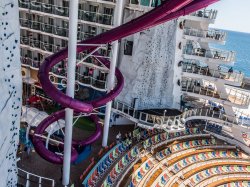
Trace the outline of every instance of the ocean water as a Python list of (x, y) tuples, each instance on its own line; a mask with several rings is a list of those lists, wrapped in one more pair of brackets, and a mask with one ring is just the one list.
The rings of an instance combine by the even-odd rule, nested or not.
[(235, 69), (244, 72), (245, 76), (250, 77), (250, 33), (244, 33), (232, 31), (226, 31), (227, 33), (226, 44), (224, 45), (217, 45), (211, 44), (211, 47), (213, 47), (225, 50), (231, 51), (235, 51), (236, 53), (236, 61), (233, 67)]

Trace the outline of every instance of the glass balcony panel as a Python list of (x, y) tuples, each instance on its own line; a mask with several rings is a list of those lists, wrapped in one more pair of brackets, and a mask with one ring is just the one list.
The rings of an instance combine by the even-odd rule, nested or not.
[(37, 11), (41, 11), (42, 9), (41, 3), (35, 1), (31, 1), (30, 4), (31, 9)]
[(203, 18), (212, 19), (216, 19), (217, 15), (217, 10), (214, 10), (210, 9), (212, 10), (202, 9), (204, 10), (200, 10), (190, 14), (192, 16), (200, 17)]
[(99, 23), (107, 25), (112, 25), (112, 17), (114, 16), (105, 14), (100, 14), (99, 17)]
[(29, 8), (30, 7), (30, 3), (26, 1), (19, 0), (19, 7), (24, 8)]
[(48, 33), (52, 33), (52, 26), (48, 24), (45, 24), (44, 27), (44, 31)]
[(52, 5), (48, 4), (44, 4), (43, 2), (42, 7), (42, 11), (46, 13), (52, 13)]
[(57, 15), (62, 16), (68, 17), (69, 15), (69, 11), (67, 7), (63, 7), (55, 6), (53, 4), (52, 9), (52, 13)]
[(37, 30), (41, 30), (41, 24), (38, 22), (31, 22), (32, 24), (31, 23), (31, 28)]
[(133, 4), (138, 5), (139, 3), (139, 1), (137, 0), (130, 0), (130, 3)]
[(30, 24), (29, 20), (25, 19), (20, 19), (20, 25), (23, 27), (29, 27), (30, 25)]
[(150, 6), (150, 0), (140, 0), (140, 5), (145, 6)]

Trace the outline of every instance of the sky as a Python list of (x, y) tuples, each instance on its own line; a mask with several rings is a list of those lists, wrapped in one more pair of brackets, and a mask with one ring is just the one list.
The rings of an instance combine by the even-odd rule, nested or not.
[(210, 26), (212, 27), (221, 29), (237, 31), (250, 33), (250, 0), (220, 0), (220, 2), (218, 2), (208, 7), (214, 9), (218, 10), (218, 15), (215, 24)]

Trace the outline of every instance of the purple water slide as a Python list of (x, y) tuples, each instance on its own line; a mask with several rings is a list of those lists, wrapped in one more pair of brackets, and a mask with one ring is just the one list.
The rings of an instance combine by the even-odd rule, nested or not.
[[(143, 30), (157, 25), (180, 16), (184, 16), (218, 1), (219, 0), (176, 0), (174, 1), (168, 0), (158, 7), (131, 21), (111, 30), (84, 41), (80, 42), (80, 44), (107, 44)], [(53, 66), (67, 58), (68, 54), (68, 49), (66, 48), (48, 57), (47, 57), (40, 67), (38, 76), (44, 91), (55, 101), (65, 107), (74, 109), (75, 112), (87, 113), (91, 113), (93, 109), (104, 105), (108, 102), (113, 100), (122, 90), (124, 83), (124, 79), (119, 69), (116, 69), (115, 74), (117, 81), (117, 83), (114, 89), (103, 97), (89, 102), (83, 102), (72, 98), (59, 91), (49, 80), (49, 73)], [(34, 146), (37, 152), (46, 160), (57, 164), (62, 164), (63, 160), (62, 157), (46, 149), (41, 138), (34, 136), (33, 139)], [(92, 118), (96, 124), (96, 132), (91, 136), (85, 140), (81, 141), (77, 141), (73, 140), (72, 155), (71, 161), (74, 161), (77, 157), (77, 153), (74, 147), (78, 145), (84, 146), (83, 145), (91, 144), (99, 138), (101, 134), (101, 128), (97, 116), (92, 116)], [(43, 134), (46, 128), (52, 123), (64, 117), (64, 109), (51, 115), (40, 123), (35, 132), (37, 134)], [(96, 49), (96, 47), (90, 46), (77, 46), (77, 52), (90, 51)], [(109, 68), (109, 61), (101, 57), (95, 57)]]

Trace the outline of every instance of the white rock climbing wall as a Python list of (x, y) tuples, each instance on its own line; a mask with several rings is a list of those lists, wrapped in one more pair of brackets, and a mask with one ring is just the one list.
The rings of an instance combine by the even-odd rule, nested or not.
[(18, 134), (20, 122), (21, 102), (21, 95), (22, 85), (20, 57), (19, 39), (20, 37), (18, 1), (16, 0), (0, 0), (0, 96), (1, 94), (0, 101), (0, 187), (13, 187), (17, 185), (16, 150), (17, 152), (18, 138)]
[(126, 38), (126, 40), (133, 41), (133, 56), (123, 55), (124, 44), (125, 40), (121, 41), (120, 62), (119, 67), (125, 78), (125, 85), (123, 90), (118, 99), (129, 104), (132, 104), (134, 98), (138, 98), (137, 105), (137, 109), (154, 108), (158, 108), (173, 107), (174, 93), (173, 94), (174, 86), (178, 85), (173, 81), (175, 64), (176, 34), (176, 21), (171, 21), (158, 26), (156, 28), (150, 29)]

